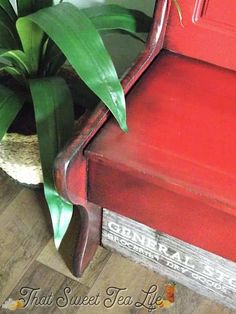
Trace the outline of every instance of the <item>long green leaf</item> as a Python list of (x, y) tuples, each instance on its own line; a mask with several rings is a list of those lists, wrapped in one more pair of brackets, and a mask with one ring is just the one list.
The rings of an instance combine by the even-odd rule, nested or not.
[(17, 4), (18, 16), (23, 16), (36, 12), (36, 11), (46, 7), (52, 6), (53, 4), (53, 0), (17, 0)]
[(108, 107), (115, 117), (123, 130), (127, 130), (126, 121), (126, 117), (125, 100), (123, 91), (113, 64), (109, 54), (106, 49), (98, 32), (88, 17), (75, 6), (69, 3), (62, 3), (52, 7), (46, 8), (26, 17), (19, 19), (24, 23), (25, 20), (29, 20), (35, 23), (44, 30), (62, 51), (67, 58), (69, 62), (81, 78), (86, 84), (104, 103)]
[(8, 73), (20, 83), (21, 85), (25, 83), (24, 78), (22, 75), (23, 74), (18, 71), (20, 70), (18, 70), (12, 66), (2, 66), (1, 64), (0, 71), (4, 71)]
[(0, 0), (0, 8), (1, 6), (8, 15), (14, 23), (15, 23), (15, 22), (17, 18), (17, 16), (9, 0)]
[(9, 50), (1, 49), (0, 48), (0, 64), (5, 66), (6, 65), (12, 66), (12, 63), (8, 60), (4, 59), (6, 58), (1, 57), (1, 55), (8, 51)]
[(42, 50), (44, 34), (42, 30), (34, 23), (30, 20), (26, 18), (21, 18), (17, 20), (16, 27), (22, 43), (23, 49), (29, 61), (32, 73), (33, 74), (37, 72), (38, 70), (40, 57)]
[(13, 66), (21, 73), (25, 75), (25, 74), (29, 74), (31, 72), (30, 65), (29, 61), (25, 53), (19, 50), (11, 50), (1, 54), (0, 55), (0, 62), (3, 63), (5, 62), (6, 65), (10, 65), (9, 64)]
[(118, 5), (101, 5), (99, 6), (86, 8), (82, 10), (91, 20), (95, 26), (99, 30), (114, 30), (118, 29), (133, 33), (143, 32), (144, 33), (149, 31), (151, 25), (152, 19), (143, 13), (139, 11), (135, 10), (127, 9)]
[(37, 130), (39, 142), (40, 154), (44, 180), (44, 186), (45, 196), (47, 200), (51, 216), (54, 233), (54, 239), (56, 247), (58, 248), (70, 222), (73, 210), (73, 206), (61, 198), (56, 191), (54, 187), (52, 170), (54, 161), (56, 156), (67, 140), (72, 136), (74, 120), (73, 111), (73, 105), (70, 92), (64, 80), (62, 78), (55, 78), (41, 79), (35, 79), (30, 81), (30, 88), (34, 106)]
[(2, 85), (0, 85), (0, 140), (2, 139), (5, 134), (18, 113), (22, 107), (23, 106), (23, 102), (21, 100), (14, 92)]
[[(119, 32), (121, 30), (129, 33), (136, 38), (140, 39), (144, 42), (144, 38), (143, 34), (136, 34), (140, 32), (144, 33), (149, 31), (152, 19), (143, 13), (135, 10), (131, 10), (117, 5), (101, 5), (97, 6), (93, 6), (82, 10), (91, 20), (95, 26), (97, 30), (102, 31), (115, 31)], [(66, 59), (60, 49), (50, 40), (49, 40), (47, 45), (47, 49), (43, 60), (42, 65), (47, 67), (47, 75), (54, 75), (63, 64)]]
[(15, 30), (14, 25), (12, 21), (8, 15), (2, 7), (0, 5), (0, 48), (3, 48), (16, 49), (18, 45), (17, 42), (17, 34)]

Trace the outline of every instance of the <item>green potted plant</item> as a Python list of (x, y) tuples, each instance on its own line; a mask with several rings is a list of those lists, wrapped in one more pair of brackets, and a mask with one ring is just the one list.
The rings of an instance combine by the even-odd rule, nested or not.
[(110, 56), (105, 47), (99, 32), (118, 30), (128, 32), (135, 35), (139, 31), (143, 32), (148, 31), (150, 19), (142, 13), (115, 5), (101, 6), (94, 8), (80, 9), (72, 4), (61, 1), (55, 6), (52, 0), (17, 0), (17, 13), (13, 8), (9, 0), (0, 0), (0, 69), (1, 73), (0, 82), (0, 141), (2, 139), (19, 113), (25, 110), (33, 110), (37, 133), (43, 177), (45, 195), (49, 208), (52, 220), (55, 244), (58, 248), (70, 222), (74, 206), (60, 197), (54, 188), (52, 170), (55, 157), (63, 146), (73, 134), (74, 116), (74, 105), (69, 86), (61, 75), (60, 69), (67, 61), (79, 77), (95, 95), (97, 95), (110, 110), (123, 130), (127, 132), (125, 101), (123, 91)]

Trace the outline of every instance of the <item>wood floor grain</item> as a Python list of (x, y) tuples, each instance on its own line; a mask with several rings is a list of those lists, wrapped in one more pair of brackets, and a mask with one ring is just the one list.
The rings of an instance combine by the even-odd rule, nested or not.
[[(96, 313), (99, 314), (107, 313), (124, 314), (132, 313), (134, 314), (149, 313), (148, 309), (136, 302), (142, 303), (150, 308), (145, 301), (146, 292), (155, 284), (159, 289), (157, 295), (163, 295), (164, 285), (170, 281), (165, 277), (153, 272), (142, 266), (134, 263), (119, 255), (114, 253), (107, 263), (106, 266), (88, 294), (93, 295), (99, 291), (103, 301), (97, 309)], [(172, 308), (166, 309), (157, 308), (151, 312), (154, 313), (187, 314), (218, 314), (222, 313), (227, 314), (235, 314), (236, 312), (212, 301), (179, 284), (176, 284), (176, 300)], [(115, 300), (114, 294), (111, 298), (108, 294), (112, 292), (112, 289), (108, 290), (106, 289), (110, 287), (119, 288), (124, 290), (119, 292), (120, 296), (131, 296), (133, 303), (130, 305), (120, 305), (116, 301), (113, 306), (111, 301), (108, 299)], [(82, 313), (91, 314), (90, 308), (85, 308)], [(154, 296), (155, 292), (151, 295)], [(116, 288), (114, 291), (118, 291)]]
[(27, 189), (23, 189), (4, 211), (0, 216), (0, 280), (0, 303), (2, 303), (30, 265), (45, 246), (51, 236), (48, 212), (46, 205), (41, 199), (39, 193)]
[(0, 214), (5, 210), (8, 205), (17, 195), (22, 189), (22, 187), (21, 185), (16, 183), (0, 170)]
[(38, 258), (38, 261), (50, 267), (67, 276), (84, 284), (89, 287), (92, 287), (95, 281), (100, 273), (104, 267), (111, 254), (111, 252), (100, 247), (96, 253), (92, 261), (89, 266), (86, 270), (82, 278), (75, 278), (72, 274), (72, 266), (74, 249), (75, 243), (77, 239), (78, 234), (79, 218), (79, 213), (75, 208), (72, 219), (67, 232), (60, 247), (59, 253), (56, 251), (52, 239), (46, 246)]
[(61, 253), (55, 250), (54, 244), (52, 238), (38, 257), (37, 260), (38, 261), (52, 269), (53, 269), (62, 274), (89, 287), (92, 287), (97, 278), (104, 267), (111, 254), (110, 251), (106, 250), (101, 247), (99, 247), (92, 261), (88, 267), (85, 271), (82, 278), (78, 278), (74, 277), (67, 265)]
[[(80, 279), (74, 277), (70, 271), (73, 248), (77, 233), (78, 219), (76, 212), (59, 252), (55, 249), (52, 238), (51, 225), (48, 209), (43, 197), (42, 192), (20, 187), (0, 175), (0, 235), (0, 305), (10, 298), (16, 300), (21, 296), (22, 288), (27, 287), (29, 292), (31, 288), (37, 288), (40, 297), (45, 296), (43, 303), (46, 297), (53, 296), (53, 303), (47, 306), (36, 305), (36, 301), (32, 301), (25, 309), (16, 311), (14, 313), (53, 313), (104, 314), (108, 313), (121, 314), (167, 313), (184, 314), (236, 314), (234, 310), (225, 307), (209, 299), (202, 297), (195, 292), (177, 283), (176, 287), (175, 302), (171, 308), (167, 309), (155, 308), (151, 313), (145, 306), (145, 294), (151, 286), (158, 288), (157, 295), (163, 295), (165, 284), (169, 282), (167, 278), (156, 273), (117, 254), (100, 247), (97, 252), (91, 264)], [(66, 304), (65, 295), (67, 295), (67, 301), (75, 305), (66, 306), (63, 310), (62, 304)], [(98, 302), (92, 306), (87, 305), (89, 298)], [(0, 309), (0, 313), (9, 313), (9, 310)], [(113, 303), (115, 296), (122, 297)], [(79, 306), (82, 299), (84, 304)], [(65, 292), (65, 288), (70, 289)]]
[[(24, 313), (62, 313), (60, 312), (69, 313), (78, 313), (79, 305), (76, 305), (75, 300), (70, 299), (70, 300), (73, 305), (70, 305), (69, 299), (67, 296), (74, 296), (78, 298), (77, 303), (79, 304), (79, 298), (83, 299), (83, 298), (88, 292), (89, 288), (59, 273), (36, 261), (29, 267), (29, 268), (12, 292), (8, 297), (16, 300), (23, 297), (25, 304)], [(70, 289), (72, 293), (69, 293)]]

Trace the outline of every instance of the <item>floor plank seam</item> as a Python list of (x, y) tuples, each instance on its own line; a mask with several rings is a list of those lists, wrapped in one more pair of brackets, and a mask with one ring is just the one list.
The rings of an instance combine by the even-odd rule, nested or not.
[(99, 274), (95, 280), (94, 280), (93, 284), (90, 289), (90, 291), (98, 280), (99, 280), (100, 276), (102, 276), (102, 272), (103, 273), (106, 266), (110, 259), (111, 259), (113, 252), (109, 250), (105, 248), (102, 246), (102, 248), (106, 249), (108, 251), (109, 251), (109, 255), (106, 262), (103, 266)]

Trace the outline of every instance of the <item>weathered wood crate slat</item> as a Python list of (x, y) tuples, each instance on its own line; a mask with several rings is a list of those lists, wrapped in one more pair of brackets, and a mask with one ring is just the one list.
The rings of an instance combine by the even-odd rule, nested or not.
[(236, 263), (233, 262), (167, 235), (159, 232), (135, 221), (122, 216), (104, 208), (103, 215), (102, 238), (102, 244), (108, 248), (116, 251), (125, 256), (150, 268), (159, 273), (188, 287), (201, 294), (214, 299), (219, 302), (236, 309)]

